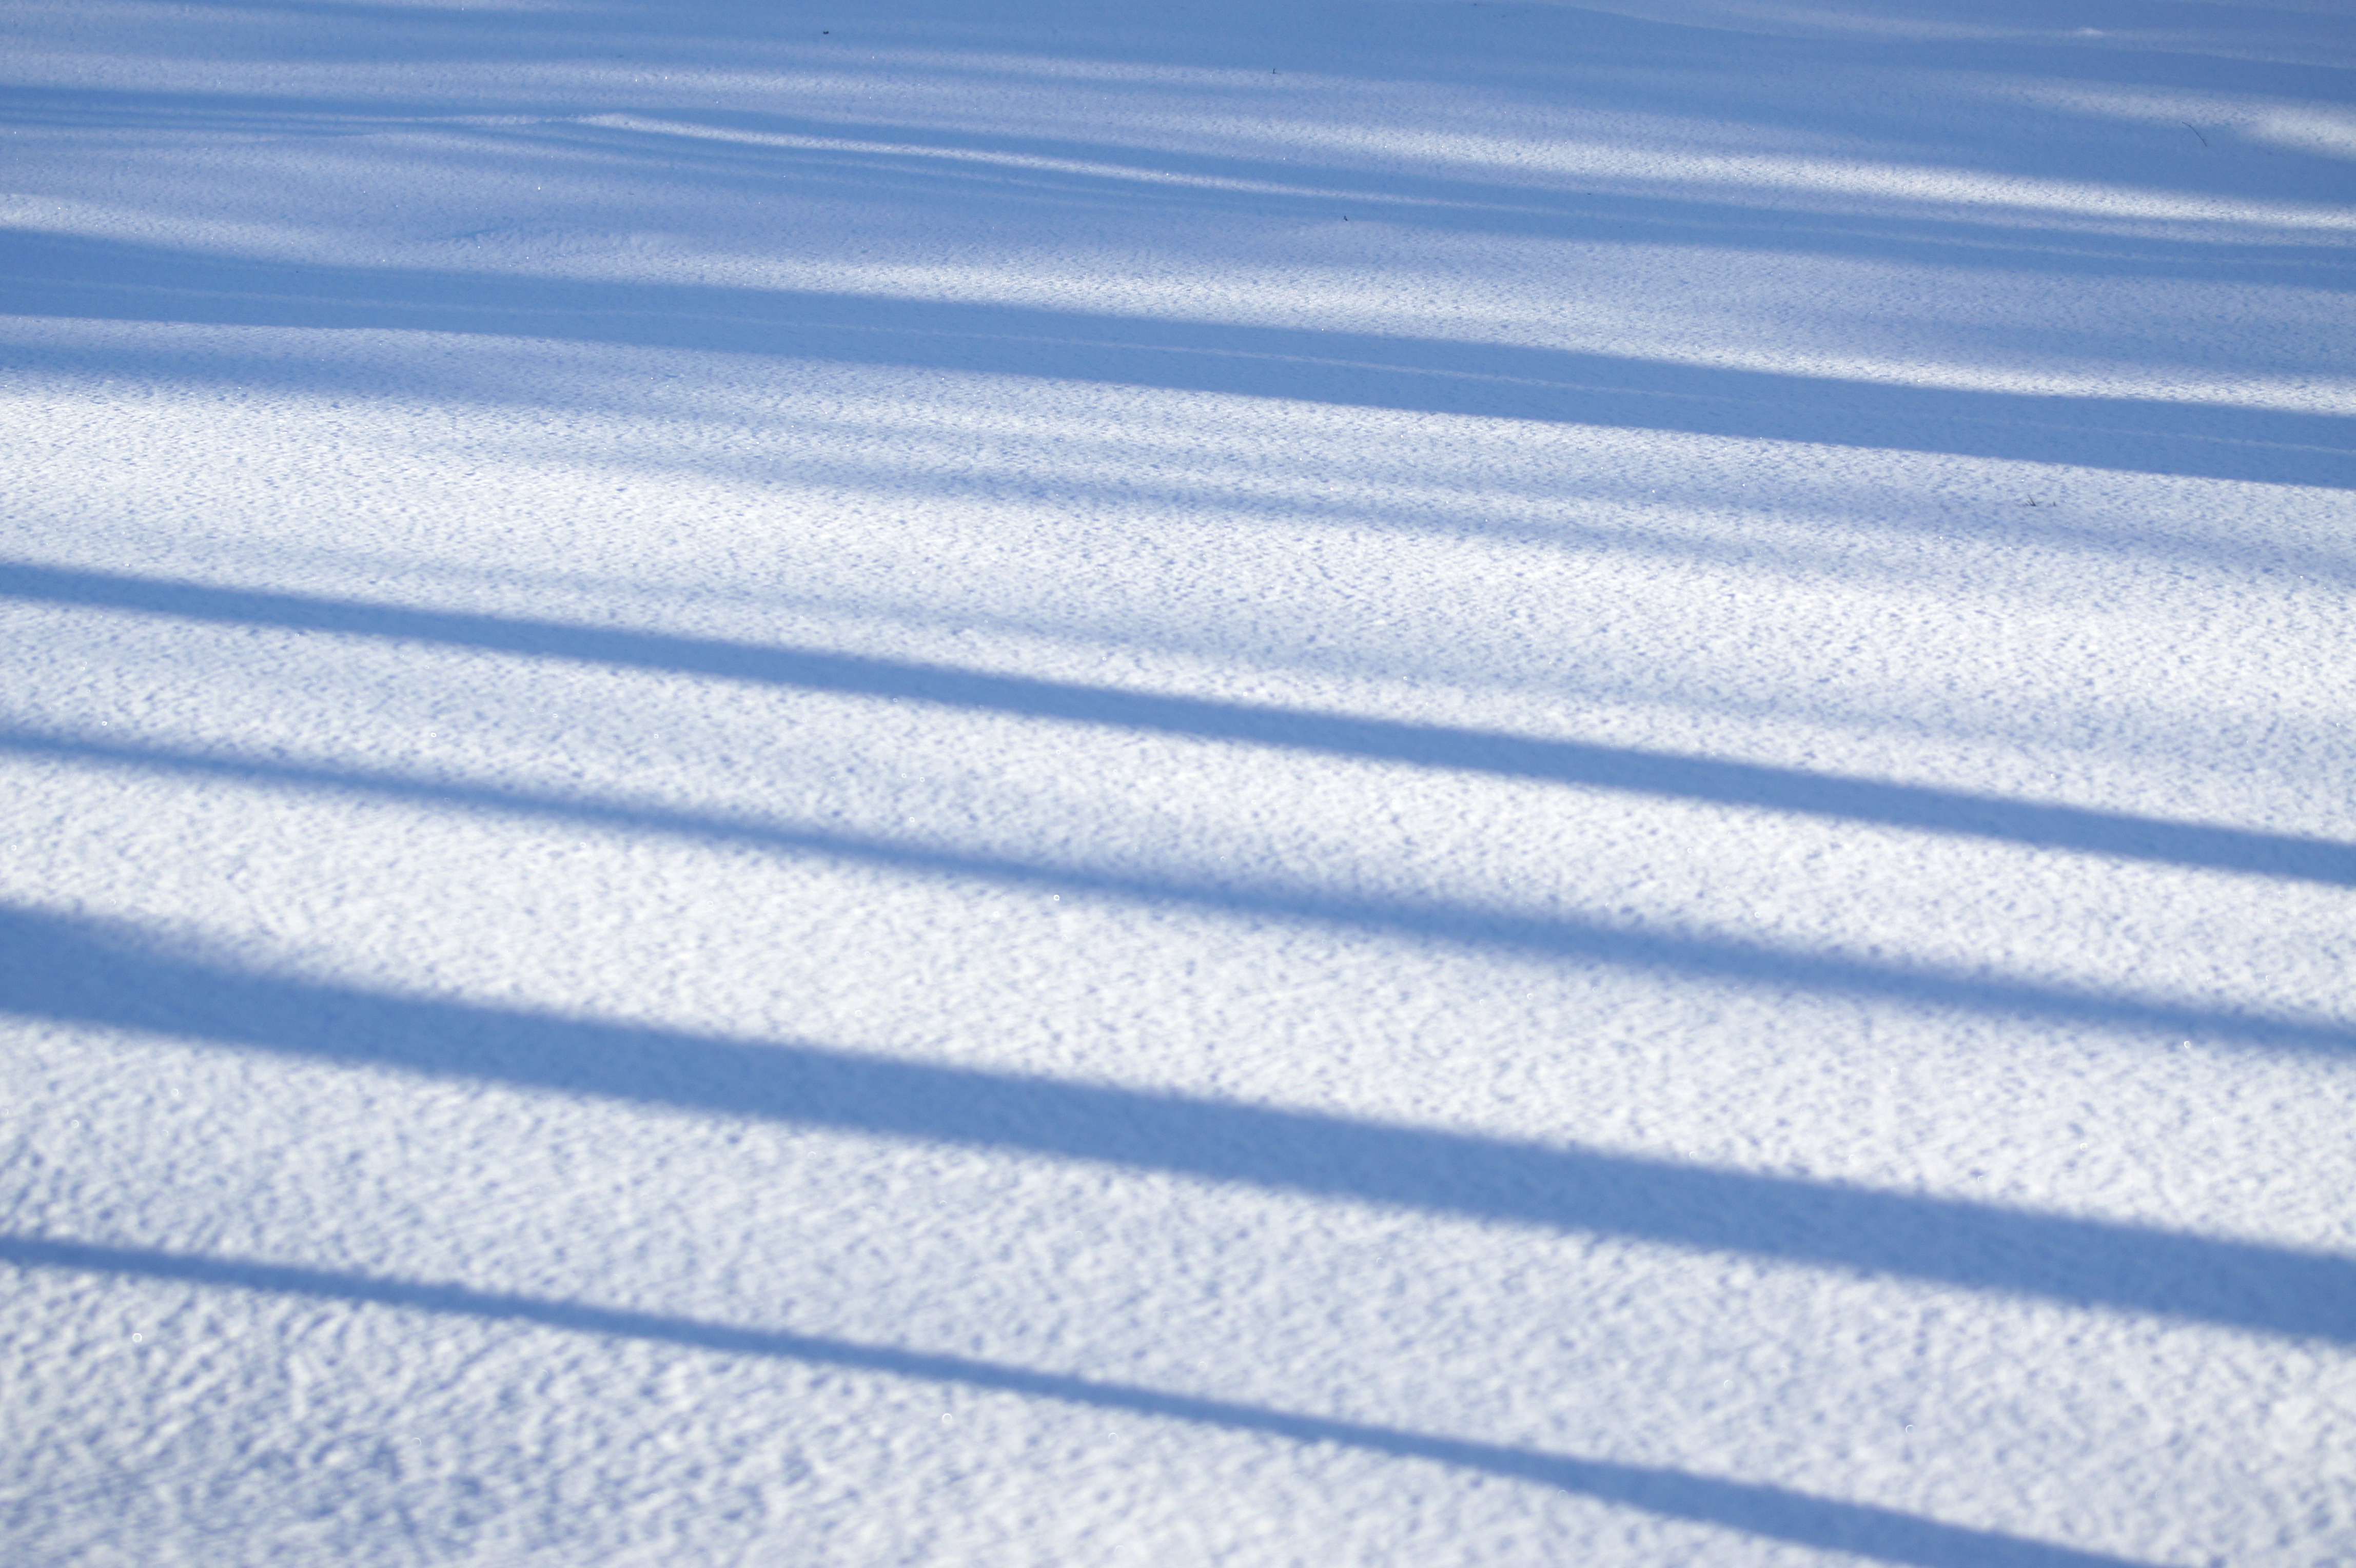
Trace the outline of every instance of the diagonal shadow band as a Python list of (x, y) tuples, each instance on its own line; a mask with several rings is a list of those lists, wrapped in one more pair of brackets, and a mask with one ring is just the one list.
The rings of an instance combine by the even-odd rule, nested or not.
[(0, 231), (0, 283), (12, 314), (83, 319), (437, 332), (808, 359), (891, 368), (1010, 376), (1438, 413), (1899, 450), (2340, 489), (2356, 488), (2356, 422), (2342, 415), (2165, 401), (1984, 392), (1686, 364), (1596, 352), (1319, 329), (1131, 317), (978, 302), (795, 290), (294, 263), (20, 231)]
[(1086, 1161), (1296, 1194), (1644, 1241), (2178, 1318), (2271, 1334), (2356, 1343), (2356, 1260), (2102, 1221), (2011, 1211), (1988, 1206), (1212, 1101), (868, 1057), (802, 1043), (760, 1043), (380, 993), (235, 970), (151, 950), (134, 935), (70, 918), (0, 907), (0, 1014), (139, 1030), (311, 1058), (905, 1139)]
[(1396, 721), (1144, 693), (828, 651), (262, 591), (0, 559), (0, 597), (162, 615), (201, 621), (424, 642), (483, 650), (858, 695), (1468, 772), (1883, 825), (2102, 855), (2356, 887), (2356, 845), (2309, 837), (2218, 827), (1724, 760)]
[(532, 792), (501, 785), (210, 755), (0, 728), (0, 752), (448, 808), (493, 811), (630, 833), (651, 833), (865, 864), (905, 873), (1098, 895), (1153, 905), (1186, 905), (1224, 914), (1271, 918), (1748, 984), (1804, 989), (1965, 1011), (2334, 1053), (2356, 1048), (2356, 1029), (2343, 1024), (2153, 1001), (1687, 934), (1675, 935), (1558, 917), (1517, 916), (1463, 905), (1345, 897), (1301, 889), (1142, 875), (1001, 857), (834, 831), (821, 832), (662, 807)]
[(1671, 1468), (1581, 1459), (1038, 1370), (974, 1359), (432, 1283), (244, 1261), (17, 1236), (0, 1236), (0, 1262), (16, 1267), (95, 1273), (477, 1318), (891, 1376), (1173, 1421), (1309, 1444), (1323, 1444), (1472, 1470), (1673, 1518), (1922, 1568), (2136, 1568), (2125, 1559), (1934, 1520), (1874, 1505), (1838, 1501), (1770, 1485), (1730, 1481)]

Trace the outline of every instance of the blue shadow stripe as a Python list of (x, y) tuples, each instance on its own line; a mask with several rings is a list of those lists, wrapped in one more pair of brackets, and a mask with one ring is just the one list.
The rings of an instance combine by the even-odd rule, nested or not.
[(1134, 692), (833, 652), (279, 593), (212, 587), (183, 581), (0, 560), (0, 596), (230, 624), (395, 639), (887, 699), (1505, 777), (1856, 822), (2080, 853), (2356, 887), (2356, 846), (2323, 839), (2225, 828), (1667, 753)]
[(1215, 1101), (867, 1057), (802, 1043), (756, 1043), (382, 993), (245, 972), (154, 952), (103, 927), (62, 917), (0, 908), (0, 1012), (67, 1023), (131, 1028), (310, 1058), (902, 1138), (1095, 1162), (1307, 1195), (1638, 1240), (2204, 1322), (2265, 1333), (2356, 1343), (2356, 1260), (2102, 1221), (2017, 1212), (1983, 1205)]

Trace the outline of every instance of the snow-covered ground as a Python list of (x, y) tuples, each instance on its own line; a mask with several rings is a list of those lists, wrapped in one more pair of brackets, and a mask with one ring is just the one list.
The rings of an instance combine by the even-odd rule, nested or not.
[(2298, 1565), (2356, 1563), (2356, 13), (2347, 0), (1790, 0), (705, 3), (9, 0), (0, 53), (0, 1558), (10, 1563)]

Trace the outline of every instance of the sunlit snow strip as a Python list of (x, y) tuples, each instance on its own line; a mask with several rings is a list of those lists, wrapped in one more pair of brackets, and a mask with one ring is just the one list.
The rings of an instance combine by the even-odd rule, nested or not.
[(2126, 122), (2190, 134), (2204, 145), (2216, 134), (2234, 134), (2312, 155), (2356, 160), (2356, 113), (2333, 107), (2224, 92), (2166, 91), (2006, 82), (1992, 85), (1962, 79), (1936, 83), (1943, 93), (1966, 92), (1989, 102)]
[(1192, 910), (1216, 919), (1274, 921), (1419, 944), (1792, 993), (1797, 992), (1972, 1016), (2029, 1019), (2066, 1026), (2344, 1058), (2356, 1044), (2356, 1024), (2306, 1007), (2250, 1008), (2228, 998), (2117, 988), (2081, 976), (1999, 973), (1986, 964), (1885, 956), (1882, 940), (1787, 943), (1697, 923), (1514, 908), (1444, 897), (1371, 897), (1192, 871), (1149, 871), (1003, 853), (922, 838), (865, 833), (721, 811), (681, 810), (662, 800), (544, 790), (444, 772), (426, 777), (335, 761), (268, 758), (215, 749), (137, 745), (23, 726), (0, 733), (0, 754), (60, 762), (423, 807), (439, 813), (468, 813), (565, 824), (639, 839), (651, 836), (874, 869), (936, 886), (966, 885), (1098, 898), (1144, 910)]
[(1641, 1466), (1429, 1434), (947, 1353), (616, 1308), (462, 1285), (158, 1249), (103, 1245), (45, 1236), (0, 1235), (0, 1263), (18, 1269), (58, 1269), (293, 1296), (343, 1305), (364, 1304), (448, 1317), (526, 1324), (562, 1331), (744, 1357), (769, 1358), (1176, 1422), (1455, 1466), (1754, 1535), (1907, 1563), (2000, 1562), (2022, 1568), (2139, 1568), (2126, 1559), (1771, 1484), (1729, 1479), (1675, 1467)]
[(174, 250), (230, 257), (316, 260), (325, 252), (348, 261), (361, 247), (327, 239), (316, 225), (294, 221), (267, 222), (176, 212), (166, 215), (150, 207), (54, 195), (0, 192), (0, 232), (51, 235), (170, 246)]
[(1748, 188), (2105, 219), (2331, 231), (2356, 231), (2356, 209), (2180, 195), (2114, 185), (1865, 160), (1762, 154), (1733, 154), (1633, 147), (1592, 140), (1419, 134), (1366, 128), (1293, 124), (1280, 133), (1285, 143), (1333, 152), (1382, 153), (1451, 168), (1482, 168), (1667, 186)]
[[(2356, 232), (2356, 209), (2170, 194), (2120, 186), (1851, 159), (1633, 147), (1593, 139), (1405, 134), (1364, 125), (1338, 125), (1293, 120), (1273, 126), (1262, 120), (1234, 124), (1250, 141), (1287, 151), (1306, 147), (1334, 153), (1382, 155), (1448, 168), (1572, 177), (1684, 187), (1745, 188), (2126, 220)], [(801, 150), (926, 157), (1148, 182), (1263, 193), (1333, 196), (1340, 193), (1295, 185), (1140, 168), (1136, 166), (917, 144), (756, 132), (620, 114), (584, 117), (580, 124)], [(1408, 200), (1429, 206), (1428, 198), (1389, 198), (1351, 191), (1350, 200)]]
[[(582, 117), (576, 124), (602, 128), (791, 150), (843, 153), (873, 156), (916, 157), (1187, 188), (1331, 199), (1340, 194), (1327, 188), (1202, 174), (1186, 174), (1130, 165), (942, 145), (753, 131), (623, 114)], [(1435, 204), (1429, 199), (1351, 191), (1347, 197), (1353, 201), (1428, 207)], [(1490, 205), (1453, 201), (1443, 205), (1470, 207)]]

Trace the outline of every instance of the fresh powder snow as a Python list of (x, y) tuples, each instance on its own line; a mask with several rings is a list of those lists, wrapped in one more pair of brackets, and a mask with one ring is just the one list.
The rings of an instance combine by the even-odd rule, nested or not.
[(0, 1561), (60, 1564), (1599, 1564), (2317, 1568), (2356, 1563), (2356, 17), (2348, 0), (10, 0), (0, 44)]

